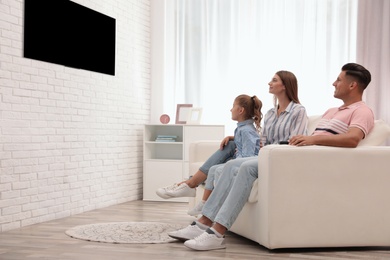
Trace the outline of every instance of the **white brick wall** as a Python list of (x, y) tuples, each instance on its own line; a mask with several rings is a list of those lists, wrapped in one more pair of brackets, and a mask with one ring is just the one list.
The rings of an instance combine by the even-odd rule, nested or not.
[(54, 64), (23, 58), (23, 28), (24, 0), (2, 0), (0, 6), (0, 230), (4, 231), (36, 223), (64, 217), (123, 202), (140, 199), (142, 192), (142, 125), (149, 122), (150, 104), (150, 0), (75, 0), (73, 1), (115, 18), (116, 22), (116, 75), (112, 76), (83, 70), (74, 69)]

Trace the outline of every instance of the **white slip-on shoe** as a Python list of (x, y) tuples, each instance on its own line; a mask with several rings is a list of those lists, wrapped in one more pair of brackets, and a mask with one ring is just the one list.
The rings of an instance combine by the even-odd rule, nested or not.
[(194, 216), (200, 215), (202, 210), (205, 203), (206, 202), (200, 201), (195, 207), (187, 212), (189, 214), (187, 215)]
[(192, 239), (185, 241), (184, 244), (187, 247), (191, 249), (202, 251), (211, 250), (222, 249), (226, 248), (225, 242), (225, 238), (224, 237), (218, 238), (212, 230), (208, 229), (200, 235)]
[(177, 184), (173, 184), (173, 185), (168, 186), (160, 188), (159, 187), (156, 191), (156, 194), (160, 197), (164, 199), (168, 199), (172, 197), (167, 194), (167, 191), (171, 190), (178, 186)]
[(181, 183), (183, 184), (177, 185), (171, 189), (167, 189), (166, 191), (166, 195), (172, 197), (195, 197), (196, 195), (196, 188), (191, 188), (185, 183)]
[(184, 241), (195, 238), (196, 237), (203, 233), (206, 230), (201, 229), (194, 221), (192, 224), (182, 229), (175, 231), (168, 232), (168, 235), (173, 238)]

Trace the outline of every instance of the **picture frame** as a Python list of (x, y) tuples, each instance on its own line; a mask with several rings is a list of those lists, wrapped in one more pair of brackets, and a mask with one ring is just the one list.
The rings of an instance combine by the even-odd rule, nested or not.
[(201, 108), (191, 108), (188, 114), (188, 116), (186, 124), (200, 124), (203, 109)]
[(177, 104), (176, 114), (176, 118), (175, 123), (178, 124), (186, 124), (186, 123), (190, 109), (193, 107), (193, 104)]

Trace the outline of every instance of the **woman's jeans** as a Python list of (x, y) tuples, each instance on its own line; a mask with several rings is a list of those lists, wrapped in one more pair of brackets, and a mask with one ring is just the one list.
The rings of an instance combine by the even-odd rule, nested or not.
[(221, 176), (225, 164), (217, 164), (219, 165), (215, 165), (210, 168), (208, 174), (205, 185), (205, 189), (208, 190), (213, 190), (216, 182), (220, 177), (220, 174)]
[(241, 158), (231, 160), (224, 164), (222, 172), (217, 180), (215, 187), (213, 191), (203, 207), (202, 214), (203, 215), (211, 220), (220, 224), (228, 229), (230, 229), (236, 219), (247, 201), (251, 191), (253, 183), (258, 177), (258, 156)]

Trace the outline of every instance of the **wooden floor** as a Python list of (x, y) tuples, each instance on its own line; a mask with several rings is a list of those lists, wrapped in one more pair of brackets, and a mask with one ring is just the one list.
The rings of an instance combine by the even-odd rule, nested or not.
[(85, 241), (68, 237), (65, 233), (67, 229), (79, 225), (105, 222), (136, 221), (152, 221), (170, 223), (176, 223), (185, 225), (190, 223), (195, 219), (186, 214), (187, 208), (186, 203), (134, 201), (77, 215), (70, 217), (0, 233), (0, 259), (4, 260), (23, 259), (76, 259), (85, 260), (146, 259), (152, 259), (156, 260), (165, 259), (275, 259), (328, 259), (332, 260), (341, 259), (390, 259), (390, 248), (354, 248), (281, 250), (271, 251), (249, 240), (229, 232), (226, 237), (227, 249), (204, 252), (193, 251), (183, 246), (182, 242), (177, 242), (165, 244), (115, 244), (92, 242)]

